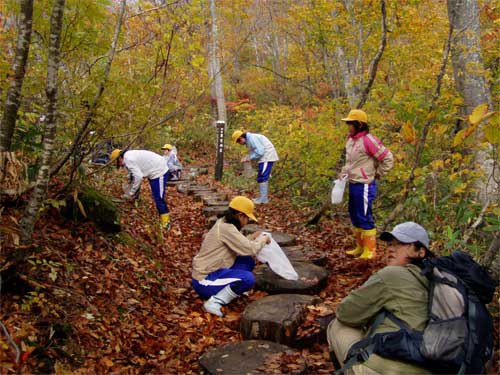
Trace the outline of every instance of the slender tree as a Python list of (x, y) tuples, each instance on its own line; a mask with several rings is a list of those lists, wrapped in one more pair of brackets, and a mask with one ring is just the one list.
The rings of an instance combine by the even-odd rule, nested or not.
[(14, 60), (12, 66), (13, 75), (10, 78), (10, 82), (4, 107), (3, 116), (0, 125), (0, 181), (3, 181), (7, 162), (12, 157), (10, 154), (12, 142), (12, 138), (14, 133), (18, 111), (20, 104), (22, 87), (25, 75), (31, 40), (32, 28), (33, 4), (33, 0), (21, 0), (20, 3), (21, 10), (20, 15), (17, 42)]
[(220, 60), (218, 54), (218, 40), (217, 21), (215, 0), (210, 0), (210, 11), (212, 24), (211, 27), (211, 36), (212, 42), (210, 48), (210, 55), (209, 70), (211, 66), (213, 79), (212, 84), (216, 88), (210, 92), (215, 92), (216, 97), (215, 100), (217, 104), (217, 120), (227, 122), (226, 108), (221, 67)]
[(99, 85), (98, 89), (92, 101), (87, 109), (83, 122), (76, 134), (69, 149), (55, 164), (50, 171), (50, 175), (52, 176), (58, 173), (59, 171), (69, 159), (82, 142), (95, 115), (99, 103), (105, 89), (108, 78), (110, 73), (111, 67), (116, 51), (126, 6), (126, 0), (122, 0), (118, 16), (110, 49), (107, 57), (107, 62), (104, 71), (103, 78)]
[(23, 244), (28, 244), (31, 242), (34, 226), (38, 212), (46, 195), (48, 182), (50, 175), (50, 164), (53, 151), (56, 132), (57, 114), (58, 76), (58, 72), (60, 56), (60, 44), (64, 10), (65, 0), (54, 0), (50, 22), (50, 35), (48, 55), (47, 80), (46, 84), (47, 110), (43, 141), (43, 149), (39, 164), (39, 168), (34, 188), (28, 204), (20, 223), (21, 229), (21, 240)]

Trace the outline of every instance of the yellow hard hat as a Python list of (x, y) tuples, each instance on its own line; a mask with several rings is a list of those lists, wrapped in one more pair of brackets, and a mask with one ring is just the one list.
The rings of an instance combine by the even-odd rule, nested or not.
[(256, 222), (257, 222), (257, 220), (253, 213), (255, 205), (254, 204), (249, 198), (242, 196), (237, 196), (233, 198), (229, 204), (229, 207), (242, 213), (243, 213), (251, 219)]
[(122, 150), (120, 149), (114, 149), (111, 154), (110, 157), (110, 161), (113, 161), (118, 158)]
[(367, 114), (363, 111), (358, 109), (354, 109), (350, 111), (347, 118), (343, 118), (342, 121), (347, 121), (345, 122), (352, 121), (359, 121), (365, 123), (367, 123)]
[(166, 149), (167, 150), (172, 150), (173, 146), (170, 144), (165, 144), (165, 145), (160, 148), (164, 150)]
[(236, 143), (237, 143), (237, 140), (245, 133), (241, 130), (236, 130), (232, 135), (232, 141)]

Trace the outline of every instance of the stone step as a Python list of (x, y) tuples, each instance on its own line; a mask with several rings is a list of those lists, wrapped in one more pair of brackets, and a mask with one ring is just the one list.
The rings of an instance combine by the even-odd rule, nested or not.
[(326, 287), (328, 275), (328, 270), (308, 262), (291, 262), (299, 276), (299, 280), (287, 280), (276, 274), (266, 265), (259, 265), (254, 269), (255, 277), (255, 288), (273, 294), (289, 293), (294, 294), (307, 294), (312, 295), (317, 294)]
[(228, 206), (227, 205), (224, 205), (220, 206), (210, 206), (202, 208), (202, 212), (204, 216), (210, 217), (216, 215), (214, 216), (224, 215), (228, 208)]
[(301, 262), (311, 262), (319, 266), (326, 266), (327, 256), (324, 251), (306, 246), (296, 245), (294, 246), (286, 246), (282, 247), (282, 249), (289, 259), (290, 261)]
[(317, 297), (308, 295), (292, 294), (279, 294), (263, 297), (249, 304), (244, 311), (241, 317), (240, 326), (240, 331), (244, 339), (253, 339), (268, 340), (290, 346), (293, 346), (296, 334), (305, 314), (307, 305), (315, 305), (322, 301)]
[(305, 360), (298, 351), (281, 344), (262, 340), (248, 340), (240, 342), (226, 344), (210, 350), (201, 356), (199, 360), (200, 365), (209, 375), (231, 375), (264, 374), (277, 373), (298, 375), (305, 374), (307, 369), (307, 365)]

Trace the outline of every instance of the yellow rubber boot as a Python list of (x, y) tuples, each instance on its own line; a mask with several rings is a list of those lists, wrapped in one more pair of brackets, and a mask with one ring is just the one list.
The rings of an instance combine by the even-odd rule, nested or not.
[(362, 253), (359, 257), (359, 259), (371, 259), (375, 256), (376, 250), (376, 229), (374, 228), (375, 229), (365, 230), (361, 230), (361, 241), (363, 249)]
[(170, 230), (171, 223), (170, 222), (170, 217), (168, 213), (164, 214), (161, 214), (160, 216), (162, 229), (163, 228), (167, 230)]
[(361, 239), (361, 228), (354, 227), (352, 230), (356, 240), (356, 247), (355, 249), (346, 251), (346, 254), (355, 256), (359, 256), (363, 253), (363, 249)]

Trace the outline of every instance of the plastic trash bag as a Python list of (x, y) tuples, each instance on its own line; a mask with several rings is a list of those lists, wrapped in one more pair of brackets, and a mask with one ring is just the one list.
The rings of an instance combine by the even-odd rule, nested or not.
[(243, 172), (245, 177), (249, 178), (254, 176), (255, 172), (250, 161), (248, 161), (243, 163)]
[(337, 179), (334, 181), (334, 185), (331, 192), (331, 203), (334, 204), (339, 204), (343, 201), (343, 196), (347, 181), (347, 177), (342, 177), (341, 179)]
[(271, 239), (271, 243), (264, 246), (261, 251), (257, 254), (257, 258), (260, 262), (268, 264), (272, 271), (285, 279), (290, 280), (298, 280), (299, 277), (286, 255), (281, 248), (268, 232), (261, 235), (268, 235)]

